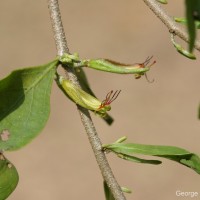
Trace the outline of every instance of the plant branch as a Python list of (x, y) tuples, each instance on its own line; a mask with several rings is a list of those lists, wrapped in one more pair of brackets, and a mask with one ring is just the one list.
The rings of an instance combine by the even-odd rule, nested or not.
[[(143, 0), (145, 3), (154, 13), (166, 26), (169, 30), (169, 32), (174, 34), (175, 35), (176, 35), (186, 42), (189, 42), (189, 37), (186, 31), (185, 31), (174, 21), (173, 17), (170, 16), (160, 5), (160, 3), (155, 0)], [(197, 40), (194, 47), (196, 49), (199, 51), (200, 51), (200, 41), (198, 40)]]
[[(113, 195), (116, 200), (126, 200), (126, 199), (120, 187), (115, 178), (109, 165), (106, 157), (103, 151), (102, 150), (102, 144), (97, 134), (97, 132), (93, 123), (90, 115), (88, 110), (79, 106), (77, 106), (78, 110), (80, 114), (81, 120), (88, 136), (91, 145), (98, 164), (104, 180), (105, 180), (111, 191)], [(69, 49), (68, 48), (64, 30), (61, 19), (61, 16), (59, 7), (58, 0), (48, 0), (48, 5), (50, 13), (50, 16), (54, 34), (54, 38), (56, 43), (57, 53), (60, 57), (61, 56), (65, 53), (69, 53)], [(66, 66), (64, 66), (67, 72), (70, 81), (72, 81), (72, 82), (80, 87), (77, 77), (73, 69)]]

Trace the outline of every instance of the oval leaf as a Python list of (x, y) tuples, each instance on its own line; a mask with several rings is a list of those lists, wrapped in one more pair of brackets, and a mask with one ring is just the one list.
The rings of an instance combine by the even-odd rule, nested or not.
[(18, 183), (19, 177), (16, 169), (13, 164), (11, 164), (0, 152), (0, 200), (4, 200), (13, 192), (16, 187)]
[(157, 155), (161, 156), (168, 155), (177, 155), (175, 156), (189, 154), (191, 153), (186, 150), (178, 147), (170, 146), (152, 145), (141, 144), (129, 143), (112, 143), (114, 144), (105, 145), (103, 146), (110, 150), (114, 151), (118, 153), (129, 154), (133, 153), (147, 155), (151, 155), (155, 156)]
[(17, 70), (12, 72), (9, 76), (4, 79), (0, 81), (0, 146), (0, 150), (14, 150), (19, 148), (23, 146), (29, 142), (38, 135), (45, 125), (48, 119), (50, 111), (50, 97), (52, 82), (54, 78), (55, 71), (58, 61), (56, 60), (45, 65), (34, 67)]

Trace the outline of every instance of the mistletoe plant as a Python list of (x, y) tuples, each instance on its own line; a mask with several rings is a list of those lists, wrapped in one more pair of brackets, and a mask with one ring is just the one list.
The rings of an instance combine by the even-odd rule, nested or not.
[[(4, 152), (16, 150), (26, 145), (40, 133), (46, 124), (50, 113), (50, 97), (52, 84), (55, 79), (58, 86), (68, 98), (76, 104), (79, 110), (82, 122), (84, 126), (89, 139), (104, 180), (104, 184), (105, 196), (107, 200), (122, 200), (126, 199), (123, 192), (130, 193), (130, 189), (119, 186), (106, 159), (106, 153), (112, 153), (122, 159), (137, 163), (158, 165), (162, 163), (159, 159), (146, 159), (140, 158), (140, 155), (144, 155), (165, 158), (174, 161), (191, 169), (200, 174), (200, 157), (196, 154), (185, 149), (173, 146), (138, 144), (130, 142), (126, 143), (127, 138), (123, 137), (119, 139), (111, 144), (102, 144), (98, 136), (90, 116), (89, 111), (91, 111), (101, 118), (109, 125), (113, 124), (113, 119), (108, 113), (111, 109), (111, 103), (116, 100), (121, 91), (111, 91), (105, 95), (105, 100), (99, 100), (91, 89), (84, 71), (84, 67), (111, 73), (126, 74), (133, 74), (137, 80), (143, 76), (147, 77), (147, 73), (156, 62), (149, 56), (144, 62), (133, 64), (125, 64), (107, 59), (80, 59), (78, 54), (70, 54), (68, 49), (64, 31), (61, 20), (59, 8), (57, 0), (49, 0), (48, 2), (53, 30), (58, 53), (57, 57), (52, 61), (47, 64), (38, 66), (15, 70), (5, 78), (0, 81), (0, 181), (0, 200), (4, 200), (13, 192), (17, 185), (19, 177), (16, 169), (12, 163), (5, 157)], [(200, 0), (186, 0), (186, 19), (180, 18), (169, 18), (159, 5), (157, 1), (153, 0), (143, 0), (170, 29), (171, 39), (174, 46), (181, 54), (191, 59), (196, 58), (193, 52), (194, 47), (200, 51), (200, 46), (198, 40), (195, 44), (196, 30), (199, 26), (200, 12)], [(178, 28), (172, 29), (177, 21), (188, 25), (189, 37)], [(188, 51), (175, 42), (174, 38), (175, 34), (184, 40), (189, 42)], [(66, 71), (67, 77), (61, 76), (58, 72), (58, 67), (62, 67)], [(159, 2), (166, 4), (168, 2), (163, 0)]]

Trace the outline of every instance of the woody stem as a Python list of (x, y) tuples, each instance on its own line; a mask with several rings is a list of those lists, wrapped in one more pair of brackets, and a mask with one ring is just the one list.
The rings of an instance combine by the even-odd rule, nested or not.
[[(115, 199), (116, 200), (126, 200), (126, 199), (120, 187), (115, 178), (104, 153), (102, 150), (102, 144), (100, 139), (98, 136), (97, 132), (93, 123), (90, 115), (87, 109), (77, 106), (81, 119), (82, 122), (88, 137), (91, 145), (99, 167), (103, 177), (111, 191)], [(61, 19), (61, 16), (59, 7), (58, 0), (48, 0), (48, 4), (50, 15), (52, 25), (54, 34), (54, 39), (56, 44), (57, 52), (58, 55), (61, 56), (65, 53), (69, 54), (69, 50), (68, 48), (64, 30)], [(66, 66), (62, 66), (66, 69), (69, 80), (75, 84), (76, 85), (80, 87), (80, 84), (78, 80), (74, 70), (73, 69)]]

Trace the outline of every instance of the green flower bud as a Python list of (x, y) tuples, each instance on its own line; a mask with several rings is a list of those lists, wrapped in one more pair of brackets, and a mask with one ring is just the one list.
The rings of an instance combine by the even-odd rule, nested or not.
[(142, 75), (143, 77), (144, 74), (147, 79), (146, 72), (149, 71), (151, 66), (157, 62), (155, 61), (154, 61), (149, 65), (148, 65), (152, 58), (153, 57), (147, 57), (147, 59), (142, 63), (137, 63), (132, 65), (130, 64), (124, 64), (108, 59), (92, 59), (80, 60), (78, 54), (76, 53), (72, 54), (64, 54), (63, 56), (59, 57), (59, 61), (63, 64), (66, 64), (75, 68), (83, 67), (87, 67), (98, 70), (112, 73), (123, 74), (134, 74), (136, 79), (139, 79)]
[(106, 97), (106, 99), (102, 101), (102, 102), (93, 96), (89, 94), (77, 86), (73, 84), (70, 80), (65, 79), (61, 76), (59, 76), (59, 82), (61, 86), (66, 93), (69, 98), (77, 104), (89, 110), (96, 111), (94, 112), (102, 116), (103, 116), (107, 113), (106, 112), (111, 110), (111, 106), (110, 105), (117, 97), (121, 91), (116, 91), (113, 95), (113, 91), (109, 92)]
[(131, 189), (125, 187), (121, 187), (121, 190), (126, 193), (132, 193)]
[(165, 4), (169, 3), (165, 0), (156, 0), (160, 3)]
[(133, 65), (119, 63), (119, 62), (114, 61), (107, 59), (97, 59), (83, 60), (81, 63), (81, 65), (98, 70), (112, 73), (123, 74), (134, 74), (136, 79), (138, 79), (143, 75), (145, 75), (147, 71), (149, 71), (151, 66), (155, 63), (155, 61), (151, 64), (148, 66), (147, 66), (151, 60), (152, 58), (153, 57), (149, 57), (142, 63), (137, 63)]

